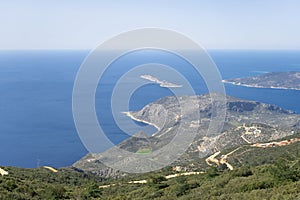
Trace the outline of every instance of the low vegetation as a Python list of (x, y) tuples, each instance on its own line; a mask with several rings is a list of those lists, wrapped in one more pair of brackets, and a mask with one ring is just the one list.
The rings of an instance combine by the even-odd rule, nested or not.
[[(241, 148), (241, 152), (237, 152), (229, 157), (229, 161), (234, 165), (234, 170), (229, 170), (223, 165), (206, 167), (200, 169), (206, 173), (202, 173), (185, 176), (179, 176), (171, 178), (166, 178), (167, 175), (183, 172), (174, 172), (170, 166), (159, 171), (143, 174), (132, 174), (119, 179), (108, 179), (104, 180), (96, 177), (95, 175), (68, 168), (58, 170), (58, 172), (53, 172), (44, 168), (30, 169), (26, 169), (11, 167), (0, 167), (9, 173), (8, 175), (0, 176), (0, 199), (65, 199), (177, 199), (254, 199), (300, 199), (300, 142), (281, 147), (261, 148), (255, 148), (251, 150)], [(203, 166), (205, 159), (197, 161), (199, 166)]]
[(130, 177), (121, 179), (117, 181), (113, 181), (114, 185), (103, 188), (99, 188), (99, 184), (112, 184), (112, 181), (108, 181), (100, 182), (91, 175), (86, 174), (69, 170), (60, 170), (56, 174), (42, 169), (22, 169), (7, 167), (6, 168), (11, 174), (6, 176), (0, 177), (0, 199), (102, 199), (230, 199), (300, 199), (300, 157), (296, 160), (290, 160), (287, 162), (279, 159), (273, 164), (258, 166), (254, 167), (246, 166), (240, 167), (232, 171), (222, 171), (216, 168), (209, 168), (205, 174), (192, 175), (188, 176), (179, 176), (171, 179), (167, 179), (159, 173), (145, 175), (139, 178), (146, 178), (148, 183), (142, 184), (132, 184), (128, 183)]

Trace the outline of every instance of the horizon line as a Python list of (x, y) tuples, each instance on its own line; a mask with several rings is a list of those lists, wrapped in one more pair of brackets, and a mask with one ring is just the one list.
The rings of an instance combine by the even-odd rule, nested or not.
[[(225, 50), (232, 51), (237, 51), (235, 50), (244, 51), (283, 51), (300, 51), (300, 48), (296, 49), (297, 48), (204, 48), (204, 50), (211, 51)], [(91, 49), (85, 48), (39, 48), (29, 48), (11, 49), (1, 49), (0, 47), (0, 51), (91, 51), (95, 49), (93, 48), (89, 48)]]

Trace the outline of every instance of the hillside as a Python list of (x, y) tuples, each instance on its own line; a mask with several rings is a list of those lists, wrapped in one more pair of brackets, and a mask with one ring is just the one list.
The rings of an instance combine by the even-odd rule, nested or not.
[[(160, 149), (170, 142), (178, 132), (186, 134), (193, 132), (197, 132), (193, 141), (189, 144), (189, 148), (185, 151), (181, 157), (175, 161), (172, 165), (189, 162), (212, 155), (214, 153), (236, 147), (262, 142), (266, 142), (279, 139), (293, 134), (300, 129), (299, 116), (291, 111), (285, 110), (276, 106), (257, 102), (238, 99), (227, 96), (226, 113), (225, 123), (220, 132), (213, 132), (207, 133), (212, 116), (215, 114), (212, 108), (217, 109), (222, 109), (222, 105), (217, 102), (212, 103), (210, 95), (203, 95), (199, 96), (185, 96), (177, 98), (172, 96), (163, 98), (146, 106), (139, 111), (126, 113), (135, 120), (143, 121), (150, 124), (154, 124), (158, 127), (158, 131), (154, 135), (148, 136), (139, 132), (139, 137), (132, 137), (118, 145), (120, 148), (135, 153), (146, 152), (150, 153)], [(74, 167), (97, 174), (102, 177), (109, 177), (111, 176), (120, 177), (126, 174), (105, 167), (102, 163), (102, 160), (108, 160), (116, 153), (112, 150), (100, 154), (90, 154), (80, 160), (73, 165)], [(188, 106), (186, 110), (181, 111), (178, 101), (184, 102)], [(200, 121), (195, 120), (196, 115), (200, 116)], [(120, 163), (124, 165), (129, 163)]]
[[(269, 148), (265, 148), (241, 149), (228, 157), (228, 161), (234, 165), (234, 170), (229, 170), (222, 165), (217, 166), (205, 167), (205, 159), (200, 159), (197, 163), (202, 167), (203, 173), (187, 176), (182, 175), (174, 178), (166, 178), (165, 175), (169, 173), (170, 168), (166, 168), (160, 172), (131, 176), (108, 187), (101, 188), (103, 197), (107, 198), (116, 199), (121, 197), (125, 199), (239, 199), (290, 199), (292, 200), (300, 198), (300, 147), (299, 142), (291, 145)], [(147, 183), (133, 184), (129, 184), (127, 180), (147, 180)], [(220, 153), (223, 155), (233, 151), (228, 149)], [(185, 174), (182, 172), (172, 172), (179, 174)], [(186, 170), (184, 166), (180, 168)]]
[[(234, 170), (230, 170), (222, 165), (218, 165), (207, 166), (206, 161), (207, 157), (181, 166), (176, 168), (168, 167), (161, 170), (143, 174), (133, 174), (117, 179), (99, 179), (97, 176), (70, 168), (64, 168), (54, 172), (44, 168), (32, 169), (26, 169), (11, 167), (1, 167), (9, 173), (4, 176), (0, 176), (0, 199), (230, 199), (300, 199), (300, 142), (296, 142), (283, 146), (277, 146), (266, 148), (251, 147), (250, 145), (241, 148), (236, 151), (229, 149), (222, 151), (219, 156), (235, 151), (228, 156), (228, 162), (234, 166)], [(300, 138), (300, 134), (296, 134), (283, 139), (288, 140), (294, 138)], [(186, 172), (186, 170), (196, 170), (196, 172)], [(216, 157), (218, 160), (222, 157)]]

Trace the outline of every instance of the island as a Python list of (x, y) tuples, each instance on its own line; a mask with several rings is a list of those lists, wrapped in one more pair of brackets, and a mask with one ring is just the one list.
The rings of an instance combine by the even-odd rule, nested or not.
[(164, 80), (160, 80), (155, 77), (154, 77), (150, 75), (141, 75), (140, 78), (145, 79), (158, 84), (162, 87), (173, 88), (183, 87), (181, 86), (183, 85), (178, 85)]
[(296, 90), (300, 90), (300, 72), (292, 71), (290, 72), (272, 72), (257, 76), (247, 77), (243, 78), (239, 78), (224, 80), (222, 81), (225, 83), (249, 87), (262, 88), (284, 89)]

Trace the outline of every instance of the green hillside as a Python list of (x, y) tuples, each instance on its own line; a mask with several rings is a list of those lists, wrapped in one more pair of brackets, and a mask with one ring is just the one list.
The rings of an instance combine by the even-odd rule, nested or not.
[[(0, 167), (10, 173), (4, 176), (0, 176), (0, 199), (190, 199), (300, 199), (300, 141), (292, 144), (280, 147), (264, 148), (254, 148), (246, 146), (242, 147), (228, 157), (228, 162), (235, 168), (231, 171), (223, 165), (214, 165), (211, 167), (205, 164), (205, 159), (200, 159), (192, 164), (196, 169), (186, 169), (196, 171), (203, 171), (203, 174), (199, 174), (186, 176), (180, 175), (185, 172), (174, 172), (171, 167), (167, 167), (159, 171), (143, 174), (132, 174), (119, 179), (112, 179), (100, 180), (97, 176), (79, 171), (69, 168), (60, 169), (55, 173), (43, 168), (33, 169), (26, 169), (11, 167)], [(165, 175), (178, 174), (177, 177), (167, 179)], [(147, 183), (128, 183), (131, 181), (147, 181)], [(191, 163), (182, 163), (182, 167), (191, 165)], [(234, 149), (229, 149), (221, 153), (228, 153)]]

